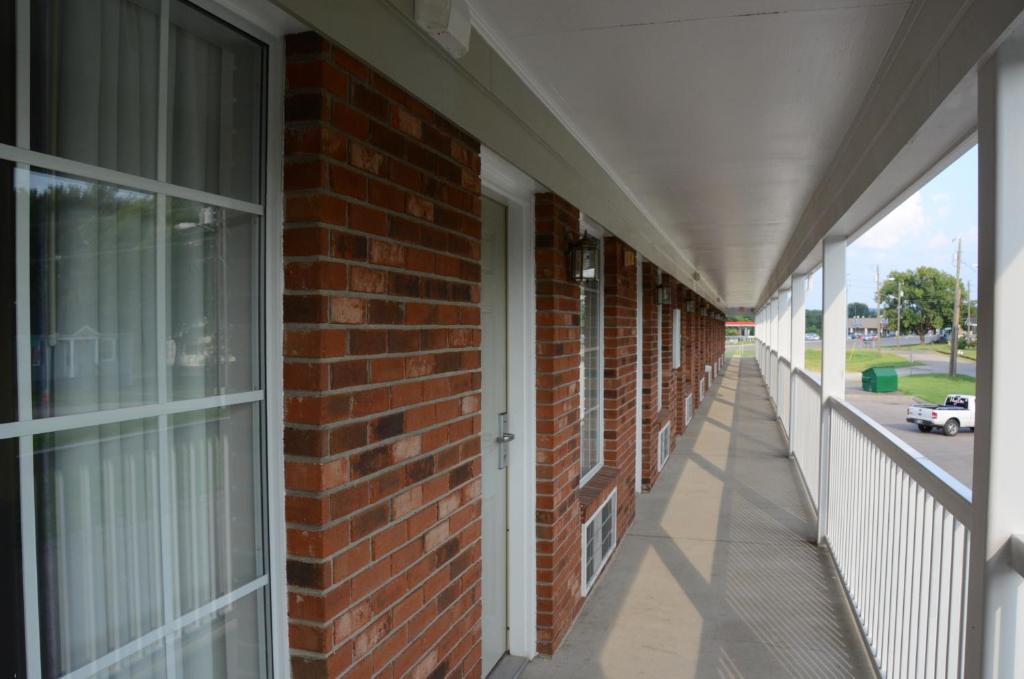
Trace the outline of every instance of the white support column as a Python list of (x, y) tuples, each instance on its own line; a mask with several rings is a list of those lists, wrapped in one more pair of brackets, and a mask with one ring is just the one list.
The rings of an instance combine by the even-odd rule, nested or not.
[(778, 318), (779, 314), (779, 302), (777, 293), (771, 298), (770, 309), (770, 323), (771, 327), (770, 348), (778, 352), (779, 327), (779, 322)]
[(1024, 287), (1024, 163), (1024, 29), (1018, 29), (979, 70), (978, 82), (979, 254), (979, 339), (977, 369), (977, 413), (973, 468), (973, 522), (971, 540), (969, 599), (964, 676), (989, 678), (1020, 677), (1024, 663), (1024, 578), (1011, 567), (1009, 541), (1013, 534), (1024, 534), (1024, 499), (1020, 487), (1024, 474), (1024, 458), (1021, 454), (1019, 414), (1020, 388), (1024, 381), (1024, 361), (1020, 360), (1019, 339), (1024, 333), (1024, 319), (1021, 315), (1021, 291)]
[(806, 328), (805, 321), (806, 275), (793, 275), (791, 279), (790, 300), (790, 358), (793, 368), (805, 368), (805, 338)]
[(824, 241), (823, 248), (822, 283), (823, 287), (822, 352), (821, 384), (822, 388), (822, 417), (819, 474), (819, 502), (818, 541), (821, 545), (825, 539), (828, 517), (829, 485), (829, 426), (828, 411), (825, 406), (829, 398), (841, 400), (845, 398), (845, 361), (847, 306), (846, 275), (846, 239)]
[(781, 289), (779, 295), (779, 302), (780, 306), (779, 313), (779, 352), (780, 358), (790, 359), (790, 354), (791, 312), (789, 300), (789, 290)]
[(794, 274), (791, 278), (790, 297), (790, 323), (789, 327), (790, 343), (789, 350), (791, 366), (791, 375), (789, 389), (789, 417), (788, 430), (790, 434), (790, 456), (795, 455), (795, 432), (797, 424), (798, 407), (796, 401), (796, 369), (803, 369), (805, 365), (805, 306), (806, 276)]

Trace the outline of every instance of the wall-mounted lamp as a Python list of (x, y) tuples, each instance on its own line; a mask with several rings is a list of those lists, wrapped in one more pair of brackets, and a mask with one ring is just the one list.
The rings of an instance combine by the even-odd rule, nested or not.
[(657, 295), (658, 303), (662, 305), (670, 305), (672, 302), (672, 291), (670, 287), (662, 285), (657, 287)]
[(693, 313), (695, 310), (695, 300), (688, 300), (685, 305), (685, 309), (687, 313)]
[(572, 242), (569, 251), (569, 272), (572, 279), (578, 283), (598, 280), (598, 261), (600, 249), (599, 240), (585, 233), (582, 238)]

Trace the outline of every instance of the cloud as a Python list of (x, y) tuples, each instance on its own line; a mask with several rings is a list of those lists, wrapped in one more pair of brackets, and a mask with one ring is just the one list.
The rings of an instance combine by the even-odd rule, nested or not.
[(928, 197), (934, 208), (936, 216), (943, 219), (949, 216), (951, 212), (952, 197), (948, 194), (943, 192), (931, 192)]
[(920, 192), (916, 192), (858, 239), (855, 243), (858, 247), (875, 251), (891, 251), (904, 247), (909, 247), (919, 244), (920, 238), (925, 235), (927, 230), (924, 203)]

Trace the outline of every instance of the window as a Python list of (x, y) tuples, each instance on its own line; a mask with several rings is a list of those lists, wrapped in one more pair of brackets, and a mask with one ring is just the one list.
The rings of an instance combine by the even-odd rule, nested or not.
[(681, 310), (678, 308), (674, 308), (672, 318), (672, 365), (673, 369), (679, 369), (681, 366)]
[(603, 241), (599, 237), (600, 251), (596, 264), (598, 268), (596, 277), (585, 280), (580, 286), (581, 370), (580, 401), (582, 427), (581, 436), (581, 485), (585, 484), (602, 466), (603, 420), (603, 355), (602, 346), (603, 324), (603, 296), (601, 279), (603, 271)]
[(668, 458), (671, 452), (671, 424), (665, 424), (659, 432), (658, 443), (658, 469), (661, 470)]
[[(29, 674), (41, 676), (131, 676), (260, 677), (269, 674), (269, 566), (266, 471), (264, 265), (267, 45), (182, 0), (34, 0), (30, 6), (29, 54), (17, 54), (28, 69), (27, 90), (16, 93), (32, 110), (16, 133), (23, 146), (0, 149), (0, 160), (14, 163), (14, 261), (26, 264), (0, 291), (5, 308), (16, 308), (14, 346), (0, 343), (0, 365), (16, 372), (14, 394), (0, 393), (0, 445), (21, 451), (16, 477), (25, 587), (20, 594)], [(1, 211), (13, 195), (10, 182), (2, 188)]]
[(694, 411), (694, 401), (693, 394), (691, 393), (686, 396), (684, 404), (684, 408), (685, 412), (684, 417), (685, 417), (684, 421), (687, 426), (690, 423), (693, 417)]
[(617, 490), (613, 490), (611, 494), (594, 514), (584, 524), (582, 540), (582, 556), (583, 596), (588, 593), (615, 548), (617, 538), (615, 521), (616, 511)]

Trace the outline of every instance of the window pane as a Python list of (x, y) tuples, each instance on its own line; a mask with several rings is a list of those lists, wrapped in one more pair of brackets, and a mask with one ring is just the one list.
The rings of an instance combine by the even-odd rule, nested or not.
[(134, 406), (157, 400), (156, 359), (155, 198), (151, 195), (110, 185), (35, 171), (31, 175), (31, 286), (33, 410), (36, 418)]
[(43, 657), (47, 677), (65, 673), (105, 655), (157, 628), (162, 622), (162, 605), (157, 421), (151, 419), (39, 435), (34, 438), (36, 482), (39, 596)]
[(17, 99), (15, 95), (16, 73), (15, 30), (15, 0), (0, 0), (0, 92), (7, 93), (0, 104), (0, 143), (13, 144), (15, 140), (15, 110)]
[(164, 643), (161, 639), (145, 646), (139, 651), (123, 659), (118, 660), (95, 675), (96, 679), (156, 679), (167, 676)]
[(171, 447), (175, 504), (174, 525), (176, 550), (177, 614), (191, 611), (264, 574), (262, 493), (261, 442), (257, 435), (259, 422), (254, 404), (177, 415), (170, 418), (169, 443)]
[(184, 628), (175, 649), (180, 676), (190, 679), (253, 679), (268, 676), (266, 659), (267, 649), (263, 632), (265, 628), (265, 596), (261, 589), (219, 610), (216, 614)]
[(12, 422), (18, 418), (18, 395), (16, 349), (16, 325), (15, 220), (14, 164), (0, 160), (0, 422)]
[(263, 116), (261, 103), (263, 99), (264, 47), (253, 39), (186, 3), (171, 1), (170, 68), (170, 118), (168, 148), (170, 160), (169, 179), (173, 183), (253, 202), (261, 202)]
[(159, 0), (32, 0), (31, 131), (32, 149), (79, 161), (146, 177), (156, 177), (159, 32)]
[(259, 317), (261, 256), (260, 217), (182, 200), (171, 199), (168, 208), (167, 291), (168, 325), (167, 361), (171, 396), (176, 400), (252, 390), (259, 387), (259, 372), (256, 368), (260, 349)]

